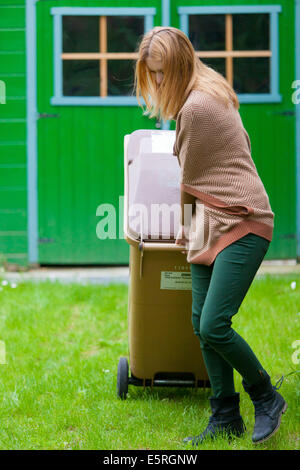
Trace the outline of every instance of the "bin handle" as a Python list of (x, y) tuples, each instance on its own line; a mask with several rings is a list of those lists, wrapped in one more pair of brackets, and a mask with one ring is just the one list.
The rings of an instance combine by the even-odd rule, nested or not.
[(144, 241), (139, 244), (139, 249), (142, 251), (179, 251), (183, 252), (182, 251), (186, 252), (188, 250), (186, 250), (181, 246), (174, 243), (160, 243), (144, 242)]

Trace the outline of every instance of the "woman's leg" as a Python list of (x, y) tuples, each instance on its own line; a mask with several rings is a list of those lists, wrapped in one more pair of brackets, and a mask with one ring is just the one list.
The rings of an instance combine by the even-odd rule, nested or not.
[(200, 336), (200, 322), (202, 310), (209, 286), (213, 269), (213, 266), (195, 264), (191, 264), (192, 286), (192, 321), (194, 332), (199, 339), (203, 358), (205, 363), (214, 397), (221, 397), (230, 396), (235, 393), (234, 384), (233, 368), (228, 362), (205, 341)]
[(239, 372), (247, 384), (255, 384), (261, 381), (267, 374), (263, 367), (246, 341), (236, 332), (231, 327), (231, 317), (237, 313), (242, 302), (269, 247), (269, 241), (257, 235), (250, 233), (223, 249), (218, 255), (213, 264), (213, 268), (209, 285), (202, 310), (200, 324), (200, 338), (206, 343), (232, 367)]

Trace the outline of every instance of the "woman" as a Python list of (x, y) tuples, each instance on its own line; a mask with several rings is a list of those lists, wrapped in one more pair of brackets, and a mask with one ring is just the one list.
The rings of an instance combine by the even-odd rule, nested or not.
[(249, 394), (255, 408), (255, 423), (252, 439), (253, 443), (260, 443), (270, 438), (279, 427), (282, 413), (287, 409), (287, 403), (271, 384), (270, 377), (246, 341), (231, 328), (232, 316), (236, 314), (267, 251), (273, 235), (274, 217), (266, 192), (252, 159), (250, 139), (240, 117), (238, 99), (233, 89), (223, 76), (203, 63), (196, 55), (191, 42), (181, 30), (171, 27), (155, 27), (141, 38), (135, 72), (135, 87), (137, 98), (143, 95), (149, 116), (176, 120), (176, 137), (173, 152), (181, 168), (181, 225), (175, 241), (186, 249), (187, 259), (191, 266), (192, 286), (192, 321), (195, 334), (199, 337), (200, 345), (212, 388), (210, 403), (212, 412), (206, 429), (198, 436), (185, 438), (184, 441), (197, 445), (207, 438), (214, 438), (220, 433), (227, 436), (240, 436), (246, 431), (239, 407), (239, 396), (234, 387), (234, 369), (240, 373), (244, 390)]

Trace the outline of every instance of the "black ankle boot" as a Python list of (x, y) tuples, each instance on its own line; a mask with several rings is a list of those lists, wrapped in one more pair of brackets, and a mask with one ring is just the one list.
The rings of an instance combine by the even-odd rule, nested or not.
[(276, 386), (272, 386), (270, 376), (268, 375), (258, 384), (249, 386), (243, 379), (242, 384), (245, 390), (249, 395), (253, 403), (255, 410), (255, 423), (252, 438), (253, 443), (257, 444), (265, 441), (275, 434), (275, 433), (279, 428), (281, 421), (281, 417), (287, 408), (287, 404), (284, 399), (276, 390)]
[(230, 438), (232, 435), (238, 437), (242, 435), (247, 430), (240, 414), (239, 405), (239, 393), (228, 397), (222, 397), (218, 398), (214, 397), (209, 397), (212, 414), (209, 419), (208, 427), (198, 436), (185, 438), (182, 442), (187, 443), (191, 441), (193, 446), (196, 446), (202, 443), (204, 439), (208, 438), (213, 439), (218, 435), (224, 435)]

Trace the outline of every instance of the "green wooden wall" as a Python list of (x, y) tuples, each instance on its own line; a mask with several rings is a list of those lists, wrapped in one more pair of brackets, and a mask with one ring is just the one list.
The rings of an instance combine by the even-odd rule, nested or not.
[[(37, 23), (37, 108), (39, 113), (45, 115), (37, 120), (38, 170), (38, 248), (39, 262), (45, 264), (91, 264), (95, 265), (112, 264), (129, 264), (129, 244), (122, 238), (123, 226), (120, 219), (120, 197), (124, 195), (124, 135), (139, 129), (155, 128), (156, 121), (142, 115), (142, 109), (136, 106), (54, 105), (50, 103), (54, 93), (53, 26), (53, 18), (50, 12), (53, 6), (76, 7), (80, 6), (97, 7), (154, 7), (158, 10), (154, 22), (159, 25), (161, 0), (145, 0), (141, 6), (140, 0), (117, 0), (113, 2), (92, 0), (87, 4), (81, 0), (67, 0), (62, 3), (55, 0), (44, 1), (36, 4)], [(103, 239), (97, 238), (96, 227), (108, 214), (97, 215), (97, 208), (103, 204), (109, 204), (116, 215), (115, 221), (116, 235)]]
[(26, 175), (26, 61), (25, 0), (1, 0), (0, 7), (0, 79), (5, 82), (6, 90), (6, 104), (0, 104), (0, 258), (12, 263), (27, 265), (27, 198)]
[[(57, 119), (39, 119), (37, 148), (39, 167), (38, 181), (39, 199), (39, 262), (95, 263), (111, 263), (114, 256), (115, 263), (126, 263), (128, 247), (122, 240), (119, 246), (112, 241), (110, 247), (95, 249), (95, 242), (81, 238), (89, 226), (94, 233), (97, 221), (94, 209), (97, 203), (112, 202), (118, 209), (118, 199), (123, 193), (123, 134), (131, 132), (137, 128), (155, 128), (155, 122), (142, 117), (140, 108), (124, 107), (109, 110), (102, 107), (77, 107), (51, 106), (50, 99), (53, 94), (52, 46), (53, 41), (49, 15), (49, 6), (155, 6), (157, 10), (155, 25), (161, 22), (161, 0), (146, 0), (142, 3), (135, 0), (109, 2), (92, 0), (86, 1), (72, 0), (62, 1), (50, 0), (37, 2), (38, 108), (39, 113), (56, 113), (61, 116)], [(274, 237), (265, 259), (296, 258), (296, 183), (295, 106), (291, 99), (292, 91), (291, 84), (295, 78), (294, 40), (295, 36), (295, 0), (264, 0), (263, 4), (276, 4), (283, 6), (279, 17), (279, 92), (283, 98), (281, 103), (241, 103), (240, 113), (251, 140), (253, 158), (266, 189), (275, 215)], [(28, 262), (26, 143), (26, 0), (0, 0), (0, 79), (6, 83), (6, 104), (0, 104), (0, 259), (26, 266)], [(75, 197), (76, 207), (71, 201), (68, 207), (60, 204), (57, 194), (51, 194), (51, 183), (61, 162), (60, 155), (66, 156), (65, 165), (69, 160), (69, 169), (76, 164), (77, 180), (77, 190), (74, 194), (62, 186), (67, 198)], [(256, 0), (208, 0), (201, 2), (197, 0), (171, 0), (170, 20), (171, 26), (180, 27), (177, 11), (178, 6), (257, 5), (262, 4)], [(83, 217), (87, 199), (81, 199), (80, 194), (85, 194), (86, 188), (83, 184), (83, 170), (93, 183), (94, 190), (88, 217)], [(76, 147), (70, 136), (66, 141), (65, 136), (73, 134), (72, 127), (78, 129), (88, 129), (91, 140), (87, 142), (82, 139)], [(89, 154), (86, 162), (79, 157), (88, 149), (95, 149), (99, 147), (99, 162)], [(47, 144), (46, 135), (50, 143), (59, 143), (54, 159)], [(61, 134), (57, 125), (59, 119), (64, 123), (66, 133)], [(60, 243), (67, 230), (71, 231), (64, 246)], [(68, 167), (64, 166), (60, 179), (68, 174)], [(58, 245), (43, 242), (58, 239)], [(102, 166), (106, 158), (112, 158), (107, 166)], [(90, 165), (89, 171), (84, 170), (84, 162)], [(78, 241), (85, 247), (85, 253), (79, 248)], [(75, 231), (77, 234), (73, 242), (69, 243)], [(173, 121), (171, 128), (176, 129)], [(113, 181), (114, 188), (108, 183)], [(57, 211), (61, 214), (57, 220)], [(43, 185), (48, 180), (48, 186)]]

